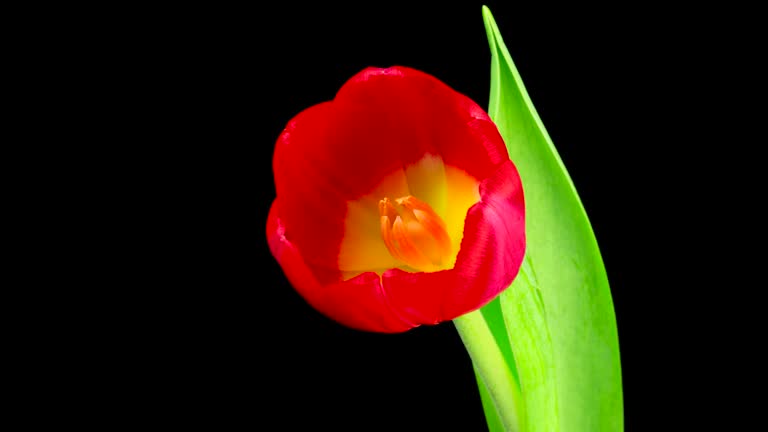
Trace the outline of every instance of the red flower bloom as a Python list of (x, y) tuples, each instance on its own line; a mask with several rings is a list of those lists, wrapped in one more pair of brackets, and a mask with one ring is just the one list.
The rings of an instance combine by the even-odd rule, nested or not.
[(268, 217), (267, 232), (270, 249), (294, 287), (313, 307), (334, 320), (357, 329), (381, 332), (401, 332), (416, 326), (450, 320), (485, 305), (510, 284), (518, 272), (525, 250), (524, 203), (520, 179), (495, 125), (478, 105), (428, 74), (401, 66), (385, 69), (367, 68), (349, 80), (340, 90), (333, 101), (310, 107), (291, 120), (277, 141), (273, 163), (277, 195)]

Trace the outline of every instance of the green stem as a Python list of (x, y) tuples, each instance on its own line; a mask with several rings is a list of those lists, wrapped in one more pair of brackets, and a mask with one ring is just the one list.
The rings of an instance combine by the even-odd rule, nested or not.
[(497, 413), (506, 432), (521, 432), (521, 400), (520, 390), (505, 362), (503, 355), (493, 336), (480, 310), (477, 310), (454, 319), (453, 321), (467, 350), (475, 368), (483, 381), (490, 395)]

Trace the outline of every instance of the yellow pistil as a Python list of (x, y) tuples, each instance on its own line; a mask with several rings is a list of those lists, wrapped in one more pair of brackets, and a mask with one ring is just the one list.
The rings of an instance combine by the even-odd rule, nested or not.
[(410, 195), (396, 199), (393, 203), (387, 197), (379, 201), (379, 209), (381, 228), (381, 236), (388, 251), (394, 258), (417, 270), (428, 272), (446, 269), (451, 265), (452, 255), (451, 241), (446, 229), (446, 225), (442, 218), (427, 204)]

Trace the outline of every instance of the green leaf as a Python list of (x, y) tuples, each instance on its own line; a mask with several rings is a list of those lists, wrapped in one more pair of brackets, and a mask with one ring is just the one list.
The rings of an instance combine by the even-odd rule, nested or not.
[(483, 6), (483, 15), (492, 55), (491, 91), (488, 111), (505, 140), (511, 158), (519, 170), (525, 192), (527, 249), (520, 275), (500, 297), (500, 303), (517, 370), (525, 414), (524, 422), (527, 431), (623, 431), (623, 402), (618, 338), (612, 300), (605, 269), (591, 225), (573, 184), (525, 89), (489, 9)]
[(508, 337), (500, 302), (500, 296), (496, 298), (479, 310), (480, 311), (488, 326), (503, 356), (508, 368), (512, 374), (518, 387), (519, 387), (519, 381), (518, 372), (516, 368), (516, 364)]
[(499, 296), (504, 321), (510, 343), (518, 354), (519, 369), (518, 373), (522, 374), (521, 381), (521, 398), (525, 407), (524, 415), (528, 424), (526, 431), (555, 431), (572, 429), (559, 429), (559, 418), (554, 350), (542, 298), (531, 262), (530, 256), (526, 255), (518, 276), (511, 286)]

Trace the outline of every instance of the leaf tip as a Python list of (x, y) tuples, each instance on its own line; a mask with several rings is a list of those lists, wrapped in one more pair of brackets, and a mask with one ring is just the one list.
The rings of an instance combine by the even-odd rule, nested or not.
[(482, 11), (483, 19), (489, 45), (492, 53), (495, 51), (496, 43), (494, 33), (495, 21), (491, 12), (487, 5), (482, 5)]
[(492, 15), (490, 10), (488, 6), (486, 5), (482, 5), (482, 11), (483, 17), (487, 19), (488, 18), (490, 17), (492, 20)]

